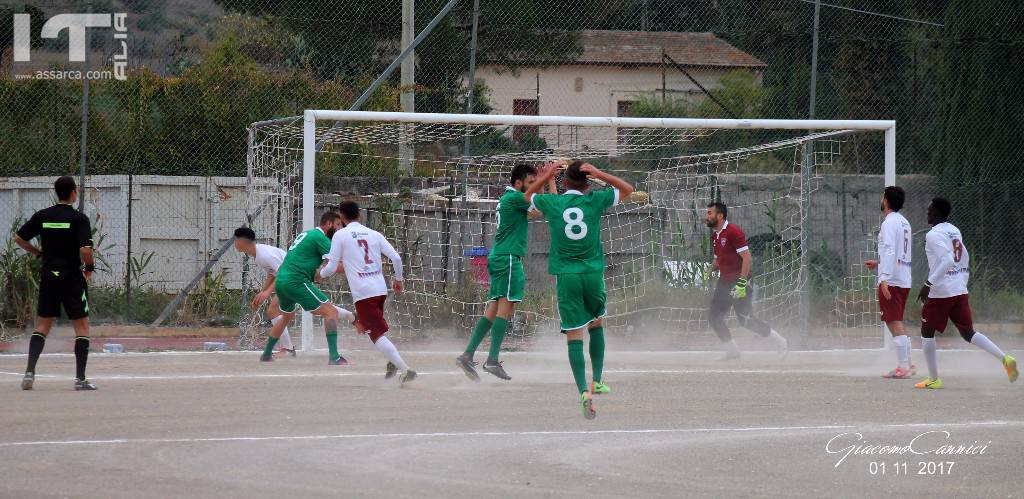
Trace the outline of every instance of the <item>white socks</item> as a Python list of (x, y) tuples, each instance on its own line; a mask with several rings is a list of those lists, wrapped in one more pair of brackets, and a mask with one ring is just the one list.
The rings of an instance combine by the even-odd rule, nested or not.
[(389, 339), (385, 336), (380, 336), (374, 345), (383, 354), (402, 372), (408, 371), (409, 367), (402, 358), (397, 349)]
[(335, 307), (339, 314), (339, 318), (347, 324), (351, 324), (355, 319), (355, 315), (351, 312), (335, 305)]
[(905, 370), (909, 370), (911, 365), (911, 342), (909, 336), (905, 335), (899, 335), (892, 338), (896, 353), (899, 367)]
[(1002, 350), (984, 335), (981, 333), (975, 331), (974, 335), (972, 336), (971, 343), (986, 351), (1001, 361), (1002, 361), (1005, 355)]
[(938, 379), (936, 344), (935, 337), (931, 338), (922, 338), (922, 347), (929, 373), (929, 379), (933, 380), (933, 381)]
[[(295, 349), (290, 336), (288, 327), (285, 327), (279, 340), (279, 343), (282, 348), (289, 350)], [(274, 326), (282, 320), (283, 320), (283, 316), (277, 316), (270, 321)]]

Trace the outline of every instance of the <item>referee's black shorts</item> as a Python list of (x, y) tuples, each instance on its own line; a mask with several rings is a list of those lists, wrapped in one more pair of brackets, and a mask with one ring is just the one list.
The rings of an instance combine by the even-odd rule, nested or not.
[(72, 268), (59, 270), (49, 269), (43, 269), (40, 280), (38, 306), (38, 316), (44, 318), (53, 318), (60, 317), (62, 307), (68, 319), (75, 320), (88, 317), (88, 293), (86, 280), (81, 270)]

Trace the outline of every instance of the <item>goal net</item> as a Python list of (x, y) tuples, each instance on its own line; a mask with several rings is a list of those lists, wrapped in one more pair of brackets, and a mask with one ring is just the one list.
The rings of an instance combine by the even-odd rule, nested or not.
[[(314, 227), (317, 216), (345, 200), (355, 200), (364, 208), (365, 224), (383, 233), (401, 254), (406, 270), (406, 293), (388, 298), (386, 314), (394, 338), (462, 343), (484, 308), (488, 286), (486, 262), (496, 229), (495, 208), (516, 163), (538, 165), (554, 159), (580, 159), (625, 178), (646, 194), (618, 205), (603, 218), (601, 233), (607, 260), (608, 330), (638, 340), (657, 337), (678, 348), (705, 348), (718, 343), (708, 324), (707, 306), (715, 279), (706, 280), (701, 270), (711, 260), (710, 231), (705, 222), (706, 204), (720, 200), (728, 205), (728, 220), (744, 229), (754, 261), (754, 313), (809, 348), (878, 347), (880, 328), (872, 274), (861, 263), (873, 255), (879, 218), (878, 201), (885, 185), (894, 183), (894, 123), (884, 121), (713, 120), (558, 117), (307, 111), (305, 116), (252, 124), (249, 130), (247, 216), (260, 241), (286, 248), (299, 231)], [(545, 222), (532, 220), (524, 265), (527, 279), (526, 296), (511, 318), (506, 347), (524, 348), (545, 333), (558, 332), (554, 278), (546, 274), (550, 238)], [(291, 329), (305, 350), (325, 345), (322, 326), (307, 316)], [(261, 344), (270, 325), (259, 313), (243, 320), (243, 345)], [(342, 308), (354, 307), (343, 276), (321, 284)], [(259, 286), (264, 276), (250, 265), (245, 272), (249, 287)]]

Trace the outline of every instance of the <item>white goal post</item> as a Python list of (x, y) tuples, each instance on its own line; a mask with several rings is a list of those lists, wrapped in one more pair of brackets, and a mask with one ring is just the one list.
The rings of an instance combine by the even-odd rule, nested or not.
[[(286, 168), (302, 187), (286, 194), (290, 203), (302, 206), (293, 216), (304, 231), (315, 227), (318, 196), (318, 169), (329, 167), (338, 172), (337, 159), (356, 157), (364, 164), (382, 160), (399, 164), (399, 152), (411, 136), (416, 144), (444, 142), (446, 148), (418, 146), (411, 162), (443, 164), (443, 175), (428, 169), (417, 175), (425, 179), (413, 195), (426, 196), (426, 200), (404, 214), (423, 226), (425, 220), (438, 215), (424, 204), (438, 201), (440, 189), (450, 188), (451, 196), (461, 196), (460, 209), (450, 196), (448, 209), (484, 213), (483, 202), (496, 199), (491, 184), (499, 184), (515, 162), (537, 163), (552, 158), (604, 159), (612, 168), (633, 162), (643, 163), (653, 209), (682, 211), (673, 198), (685, 184), (688, 211), (728, 188), (740, 189), (731, 192), (730, 209), (737, 200), (740, 216), (757, 217), (778, 217), (776, 202), (786, 204), (774, 243), (775, 266), (764, 271), (781, 286), (805, 286), (796, 280), (806, 280), (816, 240), (809, 240), (804, 225), (812, 223), (812, 194), (817, 188), (818, 175), (840, 154), (839, 146), (848, 136), (868, 132), (881, 135), (883, 140), (871, 139), (881, 157), (866, 168), (841, 174), (864, 172), (876, 183), (861, 190), (879, 196), (883, 187), (896, 184), (895, 147), (895, 120), (817, 120), (594, 117), (452, 114), (317, 110), (306, 110), (302, 116), (253, 124), (250, 128), (249, 174), (251, 185), (276, 185), (272, 178)], [(635, 270), (621, 279), (619, 288), (636, 303), (650, 304), (644, 287), (654, 274), (675, 274), (694, 260), (684, 256), (653, 263), (654, 255), (645, 253), (621, 264)], [(490, 133), (513, 139), (520, 130), (532, 131), (545, 139), (536, 144), (519, 143), (515, 149), (465, 153), (462, 149), (462, 137)], [(641, 244), (665, 245), (670, 237), (693, 240), (694, 229), (673, 228), (680, 216), (657, 221), (665, 232)], [(680, 144), (696, 144), (730, 134), (749, 134), (767, 132), (750, 142), (723, 140), (720, 152), (684, 148)], [(690, 327), (699, 321), (695, 312), (681, 313), (679, 308), (650, 306), (662, 316)], [(623, 219), (612, 238), (636, 237), (645, 222)], [(746, 203), (735, 192), (775, 188), (780, 194)], [(862, 291), (855, 300), (858, 306), (836, 313), (867, 317), (870, 298)], [(468, 314), (475, 297), (449, 298), (450, 291), (441, 293), (445, 300), (461, 300), (462, 312)], [(800, 320), (809, 321), (809, 293), (800, 295)], [(453, 265), (447, 260), (428, 270), (442, 271), (440, 279), (448, 279)], [(301, 332), (313, 331), (312, 315), (302, 314)], [(467, 236), (461, 227), (464, 236), (487, 243), (488, 229)], [(303, 350), (313, 348), (313, 334), (301, 334)], [(776, 320), (795, 323), (795, 311), (789, 309)], [(795, 295), (780, 295), (777, 300), (792, 308)], [(261, 149), (255, 129), (272, 138)], [(861, 217), (862, 225), (877, 224), (877, 214)], [(775, 153), (771, 169), (756, 160)], [(369, 178), (374, 174), (362, 172), (335, 175)], [(494, 225), (482, 213), (472, 223)], [(462, 256), (462, 247), (444, 250), (446, 255)], [(860, 257), (874, 250), (872, 244), (862, 244)], [(428, 229), (434, 232), (453, 231), (450, 226)], [(438, 300), (419, 302), (419, 307), (434, 306)], [(638, 253), (639, 243), (621, 253)], [(863, 283), (868, 276), (861, 274), (853, 277)], [(888, 347), (889, 335), (884, 333), (884, 347)], [(874, 237), (863, 231), (855, 235)], [(844, 264), (857, 258), (843, 258)], [(456, 244), (445, 238), (444, 244)]]

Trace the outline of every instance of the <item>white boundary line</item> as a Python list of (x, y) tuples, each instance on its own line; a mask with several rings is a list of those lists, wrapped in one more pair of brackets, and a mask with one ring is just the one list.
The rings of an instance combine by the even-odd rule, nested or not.
[[(237, 350), (219, 351), (170, 351), (109, 353), (99, 352), (91, 352), (89, 357), (180, 356), (225, 355), (229, 356), (246, 355), (259, 355), (259, 350), (241, 351)], [(609, 353), (631, 355), (708, 355), (721, 354), (720, 350), (610, 350)], [(799, 350), (790, 350), (788, 354), (830, 354), (883, 352), (887, 350), (879, 348), (861, 348), (857, 349)], [(402, 350), (405, 355), (430, 355), (457, 356), (463, 351), (411, 350)], [(514, 357), (534, 355), (563, 355), (558, 352), (534, 351), (518, 351), (516, 352), (502, 352), (502, 357), (510, 356)], [(74, 353), (43, 353), (41, 357), (53, 358), (74, 357)], [(6, 352), (0, 354), (0, 359), (13, 357), (22, 358), (26, 356), (25, 352)], [(939, 349), (938, 352), (981, 352), (976, 349), (955, 348), (953, 349)], [(750, 350), (745, 353), (758, 354), (773, 354), (774, 350)], [(372, 349), (343, 349), (344, 351), (361, 352), (377, 352)], [(315, 352), (327, 352), (325, 348), (311, 350)]]
[(0, 442), (0, 448), (22, 447), (90, 445), (117, 444), (156, 444), (228, 442), (302, 441), (383, 438), (407, 438), (430, 439), (453, 437), (459, 438), (474, 437), (510, 437), (600, 435), (669, 434), (730, 433), (774, 433), (806, 431), (810, 432), (832, 430), (873, 430), (880, 431), (907, 428), (962, 427), (1015, 427), (1024, 426), (1024, 421), (979, 421), (979, 422), (891, 424), (795, 426), (736, 427), (708, 428), (646, 429), (570, 430), (555, 430), (475, 432), (391, 433), (310, 435), (251, 436), (142, 439), (64, 440), (8, 442)]
[[(194, 374), (166, 375), (128, 375), (90, 376), (92, 380), (114, 381), (121, 380), (194, 380), (284, 378), (318, 378), (341, 377), (383, 377), (381, 372), (333, 372), (267, 373), (254, 373)], [(837, 373), (836, 369), (794, 369), (790, 370), (780, 369), (737, 369), (733, 370), (715, 369), (652, 369), (648, 370), (628, 369), (605, 369), (604, 373), (615, 374), (783, 374), (792, 374), (796, 375)], [(463, 371), (446, 371), (418, 372), (417, 375), (438, 376), (464, 376)], [(534, 370), (525, 371), (525, 375), (565, 374), (564, 370)], [(0, 378), (0, 382), (5, 381), (19, 381), (13, 377), (21, 378), (25, 373), (6, 371), (0, 371), (0, 375), (7, 375), (13, 378)], [(35, 379), (71, 379), (65, 376), (37, 374)]]

